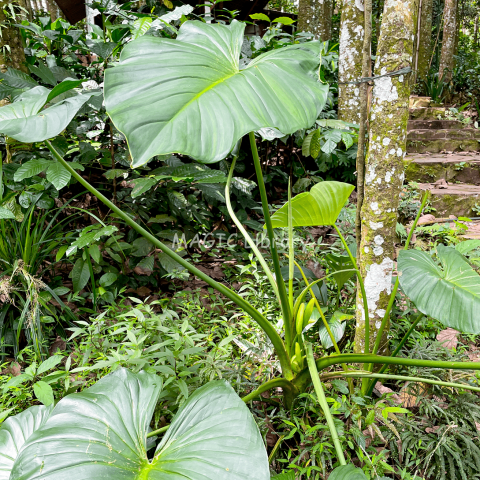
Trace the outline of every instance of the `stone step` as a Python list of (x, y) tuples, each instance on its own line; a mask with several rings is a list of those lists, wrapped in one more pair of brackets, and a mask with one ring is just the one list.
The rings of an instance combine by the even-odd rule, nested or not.
[(446, 108), (444, 107), (415, 107), (409, 109), (410, 119), (415, 120), (436, 120), (445, 118)]
[(429, 137), (430, 138), (416, 139), (407, 138), (407, 153), (429, 153), (452, 152), (457, 152), (461, 151), (468, 152), (475, 152), (480, 151), (480, 144), (478, 140), (472, 138), (462, 139), (436, 139)]
[(411, 95), (409, 101), (409, 107), (411, 108), (424, 107), (429, 107), (431, 103), (431, 97), (421, 96), (415, 95)]
[(480, 185), (480, 154), (465, 153), (454, 154), (412, 154), (405, 157), (405, 173), (407, 182), (414, 182), (433, 183), (442, 179), (448, 182), (458, 182), (475, 185)]
[(423, 191), (428, 189), (431, 193), (430, 202), (435, 211), (433, 212), (436, 217), (448, 217), (451, 215), (458, 217), (472, 217), (477, 216), (477, 207), (480, 207), (480, 185), (459, 184), (437, 185), (430, 183), (421, 183), (417, 186)]
[(424, 140), (428, 141), (433, 140), (464, 140), (473, 139), (480, 140), (480, 130), (474, 128), (452, 129), (430, 129), (417, 129), (408, 131), (407, 140)]
[(444, 129), (453, 129), (457, 130), (466, 128), (464, 124), (456, 120), (408, 120), (407, 130), (409, 131), (423, 129), (429, 129), (433, 130)]

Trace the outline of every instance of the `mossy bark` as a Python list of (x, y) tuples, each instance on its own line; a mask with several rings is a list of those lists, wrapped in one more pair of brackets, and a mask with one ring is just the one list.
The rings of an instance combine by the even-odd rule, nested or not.
[(358, 81), (362, 76), (363, 41), (364, 37), (364, 7), (363, 0), (352, 0), (343, 2), (342, 8), (340, 32), (339, 59), (339, 86), (338, 115), (339, 119), (349, 122), (358, 124), (360, 120), (360, 84), (347, 84), (346, 82), (351, 82)]
[(429, 64), (432, 51), (432, 24), (433, 4), (433, 0), (422, 0), (419, 14), (420, 14), (419, 30), (417, 42), (418, 42), (417, 60), (416, 64), (417, 68), (417, 81), (421, 81), (426, 79), (429, 71)]
[(298, 28), (300, 31), (311, 32), (318, 40), (325, 41), (331, 39), (332, 27), (333, 4), (333, 0), (299, 0), (298, 17)]
[[(385, 313), (392, 287), (392, 278), (395, 250), (394, 246), (397, 217), (397, 209), (404, 178), (404, 165), (403, 161), (405, 154), (410, 88), (408, 79), (404, 75), (379, 78), (375, 82), (370, 113), (369, 145), (365, 168), (365, 196), (361, 212), (362, 220), (362, 236), (358, 258), (360, 271), (364, 280), (370, 320), (370, 344), (372, 346)], [(412, 65), (414, 32), (416, 24), (417, 0), (385, 0), (381, 34), (378, 45), (375, 72), (376, 76), (383, 75)], [(358, 293), (357, 302), (357, 324), (355, 342), (355, 352), (365, 352), (365, 330), (364, 299)], [(386, 327), (380, 349), (385, 348), (389, 328)]]
[(451, 82), (454, 65), (454, 56), (456, 52), (456, 41), (458, 25), (457, 24), (457, 10), (458, 12), (457, 0), (445, 0), (444, 12), (443, 33), (442, 46), (440, 59), (439, 76), (446, 82)]
[(15, 20), (6, 16), (4, 10), (9, 12), (9, 9), (5, 7), (10, 3), (26, 9), (25, 0), (12, 0), (6, 1), (0, 0), (0, 22), (3, 26), (2, 31), (2, 35), (0, 38), (0, 71), (5, 71), (8, 66), (29, 73), (25, 63), (26, 62), (24, 50), (18, 27), (12, 25), (16, 23), (21, 23), (22, 15), (19, 9), (17, 9), (19, 15)]

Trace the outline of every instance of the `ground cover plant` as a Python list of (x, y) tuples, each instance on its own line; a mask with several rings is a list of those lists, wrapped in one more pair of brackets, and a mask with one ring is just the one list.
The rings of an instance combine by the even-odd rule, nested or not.
[[(0, 109), (0, 129), (5, 138), (1, 204), (3, 253), (1, 333), (3, 355), (14, 355), (0, 375), (2, 398), (1, 454), (4, 478), (58, 478), (65, 467), (80, 479), (87, 475), (121, 475), (125, 478), (271, 478), (386, 478), (474, 477), (479, 471), (476, 425), (477, 375), (464, 372), (480, 370), (475, 351), (480, 281), (475, 261), (478, 244), (459, 241), (460, 227), (434, 239), (424, 250), (417, 249), (426, 227), (416, 227), (429, 202), (429, 194), (405, 202), (404, 210), (413, 223), (396, 229), (404, 237), (389, 301), (374, 331), (370, 319), (369, 278), (361, 274), (353, 230), (355, 209), (347, 171), (321, 176), (332, 157), (356, 154), (357, 130), (353, 123), (334, 119), (331, 85), (336, 49), (307, 35), (282, 34), (283, 18), (272, 21), (261, 42), (243, 37), (244, 23), (231, 19), (214, 23), (185, 19), (193, 11), (187, 4), (171, 12), (166, 2), (157, 10), (131, 10), (129, 5), (97, 5), (105, 23), (86, 36), (76, 31), (64, 21), (24, 22), (23, 38), (30, 46), (29, 70), (49, 89), (18, 69), (2, 74), (9, 102)], [(67, 76), (78, 58), (78, 38), (84, 54), (96, 50), (99, 62), (77, 65), (77, 72), (92, 74), (102, 85)], [(282, 173), (282, 142), (304, 159), (292, 164), (289, 176)], [(360, 315), (365, 319), (363, 350), (354, 349), (353, 336), (362, 328), (352, 320)], [(71, 438), (60, 458), (51, 452), (67, 437)], [(196, 235), (214, 228), (210, 247)], [(391, 322), (390, 350), (381, 341)], [(459, 440), (471, 454), (464, 461), (459, 453)], [(84, 428), (94, 435), (81, 447)], [(303, 166), (314, 158), (319, 171)], [(276, 148), (277, 163), (267, 168)], [(239, 235), (222, 244), (234, 229)], [(207, 434), (212, 450), (202, 447)], [(126, 23), (108, 23), (119, 15)], [(16, 429), (24, 430), (20, 447)], [(203, 466), (191, 461), (192, 450)], [(63, 49), (54, 65), (50, 57)], [(240, 427), (230, 436), (232, 421)], [(170, 451), (177, 461), (169, 465)], [(280, 189), (273, 179), (283, 178)], [(109, 184), (99, 181), (101, 171)], [(126, 405), (119, 418), (118, 405)]]

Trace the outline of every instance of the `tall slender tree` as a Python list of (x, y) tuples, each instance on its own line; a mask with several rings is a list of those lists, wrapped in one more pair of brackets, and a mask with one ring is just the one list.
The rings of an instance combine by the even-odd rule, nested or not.
[(420, 0), (418, 25), (417, 40), (417, 46), (415, 54), (416, 76), (417, 81), (421, 81), (427, 78), (432, 50), (432, 27), (433, 5), (433, 0)]
[(445, 0), (444, 12), (443, 33), (442, 46), (440, 59), (439, 76), (446, 82), (450, 82), (453, 72), (455, 61), (454, 56), (456, 52), (456, 41), (458, 26), (458, 9), (457, 0)]
[(301, 31), (307, 31), (313, 33), (316, 38), (322, 41), (328, 40), (331, 38), (332, 28), (333, 0), (299, 0), (298, 17), (298, 29)]
[[(375, 76), (383, 76), (375, 80), (369, 120), (369, 143), (365, 166), (365, 193), (361, 214), (362, 232), (360, 249), (357, 253), (360, 271), (365, 280), (366, 300), (368, 304), (370, 338), (365, 335), (365, 318), (362, 314), (364, 299), (359, 293), (357, 300), (358, 308), (355, 348), (357, 352), (371, 351), (387, 307), (392, 287), (392, 278), (395, 256), (394, 246), (397, 218), (397, 209), (404, 177), (403, 159), (405, 155), (410, 88), (408, 80), (405, 75), (394, 74), (399, 70), (412, 66), (413, 40), (416, 24), (417, 0), (386, 0), (384, 10), (375, 66)], [(385, 329), (385, 341), (381, 342), (382, 347), (386, 344), (387, 329)]]
[(340, 33), (339, 58), (339, 84), (338, 115), (339, 119), (349, 122), (358, 124), (360, 120), (360, 84), (348, 83), (358, 81), (362, 75), (363, 44), (364, 38), (364, 5), (363, 0), (344, 0), (342, 7)]
[[(2, 27), (0, 31), (0, 71), (5, 71), (9, 66), (23, 71), (28, 72), (26, 64), (24, 49), (18, 27), (13, 26), (16, 23), (21, 23), (22, 18), (26, 12), (26, 7), (25, 0), (16, 0), (12, 1), (0, 0), (0, 23)], [(13, 15), (11, 9), (7, 8), (7, 4), (11, 4), (13, 9)]]

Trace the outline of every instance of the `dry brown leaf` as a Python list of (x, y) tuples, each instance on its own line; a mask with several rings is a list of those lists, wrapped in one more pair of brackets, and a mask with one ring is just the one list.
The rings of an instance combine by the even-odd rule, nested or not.
[(460, 332), (452, 328), (448, 328), (439, 332), (436, 338), (444, 347), (451, 350), (457, 347), (458, 341), (458, 336)]

